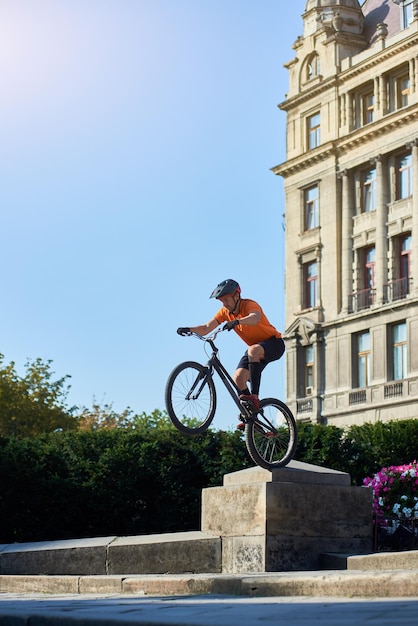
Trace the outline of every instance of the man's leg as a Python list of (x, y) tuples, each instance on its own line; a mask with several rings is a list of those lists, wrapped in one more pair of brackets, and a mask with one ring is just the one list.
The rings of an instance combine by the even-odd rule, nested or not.
[(256, 396), (258, 399), (260, 386), (261, 378), (261, 373), (264, 368), (261, 362), (265, 355), (264, 349), (260, 344), (255, 344), (248, 349), (249, 365), (249, 377), (251, 388), (252, 395)]

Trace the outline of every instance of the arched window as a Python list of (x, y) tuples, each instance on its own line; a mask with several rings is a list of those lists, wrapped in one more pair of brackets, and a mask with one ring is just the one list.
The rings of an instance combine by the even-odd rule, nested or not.
[(320, 72), (320, 59), (318, 53), (312, 53), (308, 58), (306, 64), (306, 71), (305, 80), (308, 81), (319, 76)]

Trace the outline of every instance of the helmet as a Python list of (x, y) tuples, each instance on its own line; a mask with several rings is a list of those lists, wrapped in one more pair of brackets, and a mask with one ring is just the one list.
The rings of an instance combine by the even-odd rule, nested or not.
[(237, 290), (240, 294), (241, 290), (239, 284), (235, 280), (231, 279), (227, 279), (218, 284), (211, 294), (210, 298), (218, 298), (227, 295), (235, 293)]

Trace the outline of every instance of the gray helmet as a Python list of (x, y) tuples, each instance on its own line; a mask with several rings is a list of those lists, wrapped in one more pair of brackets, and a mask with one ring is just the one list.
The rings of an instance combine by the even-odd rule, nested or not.
[(217, 286), (213, 291), (210, 296), (210, 298), (218, 298), (226, 295), (235, 293), (237, 291), (241, 294), (241, 290), (239, 285), (234, 279), (228, 279), (223, 281), (219, 284)]

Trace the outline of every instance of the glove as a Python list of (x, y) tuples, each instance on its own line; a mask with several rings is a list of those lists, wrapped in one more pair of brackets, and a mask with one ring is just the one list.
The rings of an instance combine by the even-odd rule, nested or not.
[(240, 323), (239, 320), (236, 319), (225, 323), (224, 327), (222, 328), (225, 330), (231, 331), (234, 328)]
[(182, 336), (186, 336), (186, 335), (190, 334), (190, 328), (188, 327), (181, 327), (177, 329), (177, 333)]

